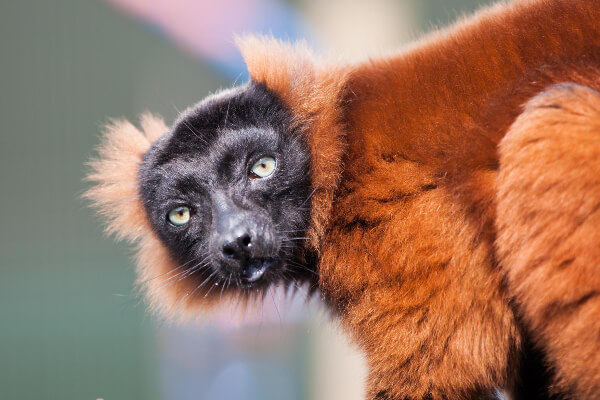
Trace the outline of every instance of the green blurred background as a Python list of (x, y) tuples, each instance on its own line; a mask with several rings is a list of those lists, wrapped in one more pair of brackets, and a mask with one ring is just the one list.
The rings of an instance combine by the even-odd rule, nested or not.
[[(98, 131), (110, 116), (133, 119), (146, 109), (163, 115), (169, 123), (180, 110), (221, 87), (231, 84), (234, 76), (209, 59), (183, 51), (154, 27), (122, 13), (118, 8), (99, 0), (9, 1), (0, 2), (0, 119), (2, 126), (0, 148), (0, 399), (145, 399), (176, 398), (164, 382), (173, 371), (160, 359), (169, 358), (160, 347), (161, 330), (178, 329), (159, 325), (132, 291), (134, 277), (130, 248), (105, 237), (100, 223), (80, 197), (85, 188), (85, 164), (99, 140)], [(288, 398), (326, 398), (303, 386), (311, 386), (311, 368), (329, 346), (316, 343), (326, 323), (301, 316), (288, 323), (284, 316), (265, 351), (288, 352), (278, 360), (300, 378), (287, 388), (296, 392)], [(332, 7), (364, 9), (366, 3), (335, 1), (326, 6), (315, 1), (297, 1), (282, 4), (298, 15), (320, 49), (363, 54), (372, 49), (359, 44), (359, 38), (382, 29), (380, 21), (349, 16), (343, 23), (360, 26), (359, 30), (341, 35), (347, 46), (337, 39), (344, 26), (332, 33), (327, 14)], [(484, 2), (474, 0), (382, 2), (397, 10), (400, 6), (407, 14), (387, 16), (408, 23), (388, 24), (394, 34), (380, 33), (387, 41), (382, 47), (402, 44), (417, 32), (429, 30), (432, 23), (444, 23)]]

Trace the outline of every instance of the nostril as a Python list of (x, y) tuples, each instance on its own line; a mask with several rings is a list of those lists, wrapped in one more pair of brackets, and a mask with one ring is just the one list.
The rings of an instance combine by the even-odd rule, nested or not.
[(238, 255), (234, 244), (225, 244), (222, 249), (222, 253), (224, 257), (232, 259), (238, 258)]
[(250, 235), (246, 234), (245, 234), (239, 238), (238, 241), (243, 248), (246, 248), (251, 246), (251, 239)]
[(250, 235), (245, 233), (238, 237), (233, 241), (228, 241), (222, 244), (221, 251), (224, 258), (239, 260), (245, 258), (250, 254), (250, 250), (252, 245), (252, 239)]

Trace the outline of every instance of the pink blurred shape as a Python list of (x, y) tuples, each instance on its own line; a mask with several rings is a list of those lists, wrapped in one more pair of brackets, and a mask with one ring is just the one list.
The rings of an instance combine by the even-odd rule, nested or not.
[(259, 24), (261, 19), (260, 10), (272, 1), (256, 0), (221, 0), (217, 1), (203, 0), (105, 0), (123, 11), (160, 28), (165, 34), (173, 39), (180, 46), (192, 55), (212, 58), (223, 63), (229, 62), (238, 55), (233, 42), (234, 33), (243, 33), (251, 30)]

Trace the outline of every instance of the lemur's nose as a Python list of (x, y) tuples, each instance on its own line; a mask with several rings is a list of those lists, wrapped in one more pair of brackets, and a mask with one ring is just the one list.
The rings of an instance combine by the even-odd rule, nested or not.
[(230, 196), (224, 193), (215, 192), (212, 196), (212, 222), (211, 245), (213, 254), (235, 269), (243, 270), (253, 258), (275, 257), (276, 246), (274, 242), (275, 238), (266, 219), (259, 213), (248, 209), (232, 200)]
[(244, 232), (233, 240), (225, 241), (222, 247), (222, 254), (225, 258), (232, 259), (241, 260), (250, 256), (250, 249), (252, 245), (252, 238), (250, 233)]

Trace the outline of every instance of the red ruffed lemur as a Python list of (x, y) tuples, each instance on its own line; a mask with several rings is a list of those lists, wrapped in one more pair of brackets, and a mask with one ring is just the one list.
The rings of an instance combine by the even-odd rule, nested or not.
[(367, 358), (368, 370), (366, 398), (383, 400), (499, 398), (541, 398), (600, 399), (600, 92), (600, 3), (596, 0), (533, 0), (499, 4), (392, 55), (347, 65), (316, 58), (303, 45), (288, 45), (269, 38), (248, 38), (238, 41), (251, 77), (248, 83), (211, 96), (182, 113), (170, 128), (158, 117), (143, 116), (140, 130), (124, 120), (109, 124), (89, 178), (95, 183), (87, 195), (107, 218), (109, 231), (138, 244), (138, 276), (152, 308), (168, 315), (200, 312), (225, 299), (259, 299), (267, 287), (305, 282), (315, 287)]

